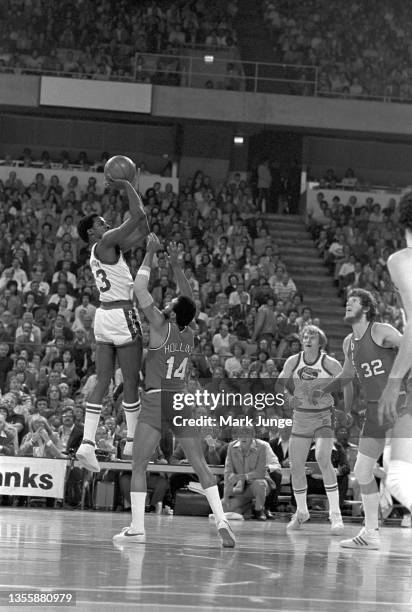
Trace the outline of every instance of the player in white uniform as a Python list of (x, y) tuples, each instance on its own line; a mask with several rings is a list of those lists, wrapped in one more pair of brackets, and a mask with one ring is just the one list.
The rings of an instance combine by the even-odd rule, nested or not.
[(332, 408), (334, 403), (332, 395), (326, 394), (314, 404), (309, 398), (311, 386), (321, 378), (328, 379), (336, 377), (342, 370), (340, 363), (322, 351), (327, 342), (324, 333), (315, 325), (307, 325), (302, 332), (303, 352), (288, 358), (278, 379), (278, 384), (282, 390), (290, 382), (293, 387), (293, 397), (291, 403), (294, 409), (292, 431), (290, 439), (289, 453), (291, 468), (292, 485), (297, 505), (297, 509), (286, 529), (293, 530), (299, 529), (303, 523), (309, 519), (307, 501), (306, 460), (314, 437), (316, 441), (316, 458), (322, 473), (325, 488), (329, 503), (329, 512), (332, 535), (340, 535), (343, 531), (343, 525), (339, 503), (339, 497), (336, 473), (331, 461), (331, 455), (334, 438), (332, 426)]
[(123, 256), (124, 252), (144, 241), (149, 232), (148, 224), (142, 201), (132, 185), (127, 180), (115, 180), (114, 183), (122, 185), (126, 190), (129, 201), (130, 217), (119, 227), (111, 229), (103, 218), (96, 215), (91, 215), (82, 219), (77, 226), (80, 237), (91, 245), (90, 265), (100, 296), (100, 306), (95, 313), (94, 330), (96, 341), (96, 368), (97, 380), (93, 390), (87, 399), (83, 440), (76, 454), (81, 466), (97, 473), (100, 469), (95, 454), (95, 436), (102, 408), (102, 402), (113, 376), (116, 356), (123, 375), (123, 408), (125, 412), (127, 427), (127, 440), (124, 451), (124, 455), (131, 455), (134, 433), (140, 407), (138, 391), (139, 377), (142, 355), (142, 342), (139, 316), (133, 301), (133, 279)]
[[(383, 423), (385, 419), (391, 420), (395, 423), (393, 428), (391, 446), (391, 458), (386, 483), (392, 495), (402, 503), (412, 513), (412, 378), (411, 374), (412, 364), (412, 217), (412, 194), (408, 193), (402, 200), (399, 207), (399, 223), (404, 230), (407, 247), (391, 256), (386, 263), (393, 282), (400, 295), (406, 318), (403, 337), (385, 388), (381, 396), (378, 409), (380, 422)], [(409, 377), (407, 381), (407, 402), (405, 410), (398, 419), (397, 402), (402, 385), (405, 377)]]

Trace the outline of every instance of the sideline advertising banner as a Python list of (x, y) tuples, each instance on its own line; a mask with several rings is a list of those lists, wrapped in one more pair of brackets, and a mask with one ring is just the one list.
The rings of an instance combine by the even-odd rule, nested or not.
[(18, 457), (0, 456), (0, 495), (12, 495), (38, 497), (64, 498), (64, 485), (67, 460), (37, 458), (29, 457)]

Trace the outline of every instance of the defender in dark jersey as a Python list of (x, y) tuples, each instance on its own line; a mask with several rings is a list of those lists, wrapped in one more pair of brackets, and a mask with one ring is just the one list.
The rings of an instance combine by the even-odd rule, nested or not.
[[(379, 415), (382, 423), (385, 418), (395, 421), (391, 445), (391, 457), (386, 483), (393, 496), (400, 501), (412, 512), (412, 278), (411, 274), (412, 266), (412, 194), (408, 193), (402, 199), (399, 206), (399, 223), (405, 233), (406, 247), (390, 256), (387, 265), (392, 279), (400, 296), (405, 316), (404, 334), (399, 351), (379, 403)], [(404, 382), (407, 378), (407, 403), (405, 412), (397, 420), (396, 397)]]
[[(337, 379), (344, 387), (345, 411), (350, 412), (353, 398), (353, 379), (357, 379), (366, 396), (367, 402), (366, 417), (360, 437), (358, 454), (354, 469), (354, 473), (360, 485), (365, 517), (365, 526), (358, 535), (351, 539), (342, 541), (340, 545), (346, 548), (378, 549), (380, 544), (379, 539), (378, 522), (379, 495), (373, 471), (377, 460), (383, 452), (386, 438), (390, 434), (391, 422), (379, 423), (378, 414), (378, 402), (386, 383), (402, 338), (401, 334), (392, 325), (375, 322), (377, 308), (375, 299), (371, 293), (362, 289), (356, 289), (351, 292), (347, 298), (345, 321), (352, 325), (352, 333), (345, 338), (343, 345), (345, 360), (342, 373)], [(405, 394), (400, 393), (398, 401), (399, 410), (405, 403)], [(332, 390), (328, 386), (323, 392)]]
[[(121, 533), (114, 536), (115, 542), (145, 543), (144, 517), (146, 493), (146, 467), (161, 437), (162, 422), (173, 423), (173, 409), (172, 400), (175, 393), (184, 393), (186, 367), (193, 349), (194, 341), (193, 333), (189, 327), (196, 313), (196, 307), (192, 297), (192, 289), (179, 265), (176, 244), (170, 243), (168, 250), (171, 264), (180, 292), (180, 296), (167, 305), (163, 312), (157, 309), (148, 290), (148, 284), (154, 255), (161, 246), (159, 240), (154, 234), (149, 234), (145, 258), (136, 276), (134, 287), (136, 296), (143, 311), (150, 324), (149, 350), (146, 361), (146, 372), (145, 391), (142, 398), (142, 407), (133, 443), (133, 464), (131, 486), (132, 521), (130, 526), (123, 529)], [(215, 479), (205, 460), (200, 439), (193, 429), (188, 432), (176, 427), (174, 431), (182, 446), (188, 460), (197, 474), (215, 517), (218, 532), (224, 547), (235, 547), (235, 537), (225, 517)]]

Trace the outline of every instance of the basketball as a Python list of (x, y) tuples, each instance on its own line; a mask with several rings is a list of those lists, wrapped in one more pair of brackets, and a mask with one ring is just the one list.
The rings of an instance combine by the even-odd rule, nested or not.
[(104, 171), (106, 178), (114, 180), (119, 179), (123, 179), (133, 183), (136, 173), (136, 167), (134, 162), (130, 158), (120, 155), (116, 156), (112, 157), (105, 163)]

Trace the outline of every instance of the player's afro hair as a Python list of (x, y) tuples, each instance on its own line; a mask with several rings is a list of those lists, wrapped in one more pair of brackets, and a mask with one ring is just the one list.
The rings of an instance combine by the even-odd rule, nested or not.
[(176, 322), (179, 328), (183, 329), (185, 327), (194, 319), (196, 312), (196, 305), (193, 299), (189, 297), (185, 296), (179, 296), (176, 303), (174, 304), (173, 309), (176, 316)]
[(412, 192), (409, 192), (401, 199), (399, 207), (399, 223), (403, 230), (407, 230), (412, 231)]
[(78, 224), (77, 229), (80, 237), (84, 242), (89, 243), (89, 238), (88, 231), (92, 228), (94, 220), (99, 216), (96, 214), (91, 214), (81, 219)]
[(372, 321), (376, 319), (378, 311), (378, 308), (376, 300), (372, 293), (366, 290), (359, 288), (353, 290), (347, 295), (348, 299), (352, 297), (356, 297), (360, 299), (361, 304), (364, 309), (368, 309), (366, 313), (366, 317), (368, 321)]

